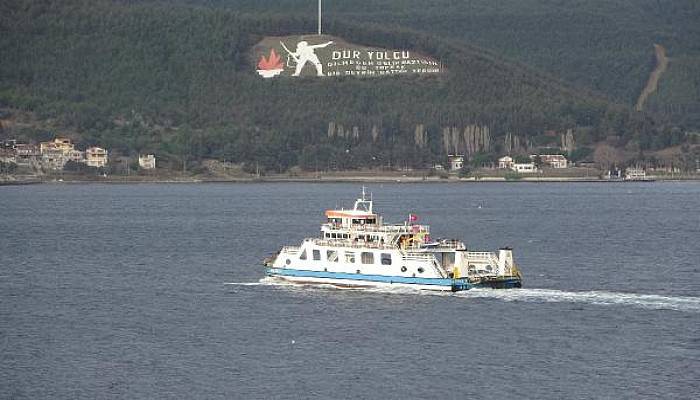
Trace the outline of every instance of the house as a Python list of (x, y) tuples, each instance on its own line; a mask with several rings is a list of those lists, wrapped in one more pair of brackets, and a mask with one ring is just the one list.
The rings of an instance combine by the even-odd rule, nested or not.
[(43, 142), (40, 143), (40, 151), (42, 155), (46, 153), (51, 152), (54, 154), (58, 154), (59, 152), (67, 156), (69, 152), (75, 149), (75, 145), (71, 141), (70, 139), (62, 137), (56, 137), (53, 141)]
[(9, 140), (5, 140), (2, 144), (2, 147), (5, 149), (12, 149), (14, 150), (17, 144), (17, 140), (15, 139), (7, 139)]
[(62, 137), (56, 137), (53, 141), (41, 142), (39, 148), (41, 155), (41, 161), (44, 167), (52, 169), (62, 169), (68, 160), (77, 158), (75, 146), (70, 139)]
[(139, 155), (139, 167), (143, 169), (155, 169), (156, 167), (156, 160), (155, 155), (151, 154), (146, 154), (148, 155)]
[(89, 147), (85, 152), (85, 161), (88, 166), (95, 167), (106, 167), (108, 160), (108, 154), (107, 150), (99, 147)]
[[(567, 168), (568, 164), (568, 160), (562, 155), (557, 154), (553, 155), (539, 155), (540, 158), (543, 164), (550, 166), (550, 167), (559, 169), (562, 168)], [(530, 155), (530, 158), (533, 160), (538, 156), (536, 155)]]
[(534, 173), (538, 172), (537, 168), (533, 162), (529, 163), (513, 163), (511, 167), (511, 169), (519, 173)]
[(27, 144), (23, 144), (17, 143), (14, 148), (15, 154), (15, 162), (19, 165), (29, 165), (35, 162), (39, 161), (41, 154), (39, 147), (35, 145)]
[(631, 167), (626, 169), (625, 174), (624, 180), (646, 180), (646, 172), (643, 168), (639, 167)]
[(7, 163), (14, 163), (15, 161), (15, 153), (14, 149), (10, 148), (0, 148), (0, 161)]
[(501, 169), (511, 169), (514, 162), (513, 158), (509, 156), (505, 156), (498, 159), (498, 168)]
[(85, 162), (85, 159), (84, 152), (76, 149), (69, 151), (67, 155), (66, 156), (69, 161), (77, 162), (81, 163)]
[(448, 160), (450, 167), (450, 171), (457, 171), (461, 170), (464, 164), (464, 156), (462, 155), (448, 155)]

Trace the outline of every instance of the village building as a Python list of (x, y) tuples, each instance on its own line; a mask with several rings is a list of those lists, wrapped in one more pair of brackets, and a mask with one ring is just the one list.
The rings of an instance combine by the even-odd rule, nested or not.
[(38, 146), (30, 144), (22, 144), (18, 143), (14, 146), (15, 158), (15, 162), (19, 165), (29, 165), (39, 161), (41, 156), (40, 148)]
[(10, 149), (14, 150), (17, 144), (17, 140), (15, 139), (6, 139), (8, 140), (4, 140), (2, 144), (2, 148), (6, 149)]
[(505, 156), (498, 159), (498, 168), (501, 169), (511, 169), (514, 162), (513, 158), (509, 156)]
[[(559, 169), (568, 167), (568, 160), (562, 155), (556, 154), (554, 155), (539, 155), (540, 159), (544, 165), (554, 168)], [(530, 155), (530, 158), (533, 160), (538, 156), (536, 155)]]
[(155, 155), (151, 154), (146, 154), (148, 155), (139, 155), (139, 167), (146, 170), (151, 169), (155, 169), (156, 167), (156, 160)]
[(462, 155), (448, 155), (448, 160), (450, 167), (450, 171), (457, 171), (461, 170), (464, 164), (464, 156)]
[(639, 167), (631, 167), (626, 169), (624, 179), (627, 180), (646, 180), (646, 172), (643, 168)]
[(7, 163), (15, 163), (15, 151), (11, 148), (0, 148), (0, 161)]
[(530, 162), (532, 163), (513, 163), (511, 167), (512, 170), (517, 172), (520, 173), (534, 173), (538, 172), (538, 171), (534, 163)]
[(108, 150), (98, 147), (89, 147), (85, 152), (85, 161), (88, 166), (95, 167), (106, 167), (108, 160)]
[(81, 163), (85, 162), (84, 152), (76, 149), (69, 151), (67, 155), (66, 156), (69, 161), (71, 161)]
[(75, 149), (75, 145), (71, 141), (70, 139), (62, 137), (56, 137), (53, 141), (41, 142), (40, 145), (40, 151), (42, 155), (46, 153), (51, 153), (55, 154), (60, 153), (67, 155), (71, 151)]
[(41, 157), (41, 162), (44, 167), (51, 169), (62, 169), (69, 160), (76, 157), (75, 153), (76, 151), (75, 146), (70, 139), (62, 137), (56, 137), (53, 141), (41, 142), (39, 146)]

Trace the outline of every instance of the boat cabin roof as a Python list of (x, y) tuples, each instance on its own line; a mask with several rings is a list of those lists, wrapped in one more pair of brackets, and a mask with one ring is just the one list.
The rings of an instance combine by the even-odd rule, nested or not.
[(356, 200), (352, 210), (327, 210), (325, 215), (329, 218), (342, 218), (365, 219), (377, 219), (377, 214), (373, 213), (373, 203), (371, 199), (366, 199), (365, 189), (363, 186), (362, 191), (362, 196)]
[(373, 213), (368, 213), (364, 211), (354, 210), (327, 210), (325, 215), (329, 218), (357, 218), (372, 219), (376, 219), (377, 215)]

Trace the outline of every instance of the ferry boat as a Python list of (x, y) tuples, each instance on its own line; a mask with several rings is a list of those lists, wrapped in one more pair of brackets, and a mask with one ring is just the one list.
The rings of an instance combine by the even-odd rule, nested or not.
[(429, 225), (417, 224), (417, 216), (410, 214), (406, 222), (399, 224), (385, 224), (381, 216), (373, 211), (373, 199), (367, 199), (363, 188), (361, 197), (356, 200), (351, 210), (326, 210), (327, 221), (321, 225), (320, 237), (304, 239), (300, 246), (285, 246), (264, 262), (268, 276), (304, 284), (328, 284), (341, 287), (408, 287), (427, 290), (460, 291), (478, 287), (499, 288), (519, 288), (522, 284), (521, 274), (513, 259), (512, 248), (501, 248), (496, 252), (472, 251), (461, 241), (454, 239), (431, 239)]

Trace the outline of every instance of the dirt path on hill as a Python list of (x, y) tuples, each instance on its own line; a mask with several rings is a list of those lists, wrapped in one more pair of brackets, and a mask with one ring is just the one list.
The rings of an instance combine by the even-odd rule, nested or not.
[(658, 44), (654, 44), (656, 59), (656, 67), (651, 73), (645, 87), (640, 95), (635, 107), (635, 111), (642, 111), (647, 98), (657, 90), (658, 81), (666, 70), (668, 66), (668, 59), (666, 55), (666, 49), (662, 46)]

